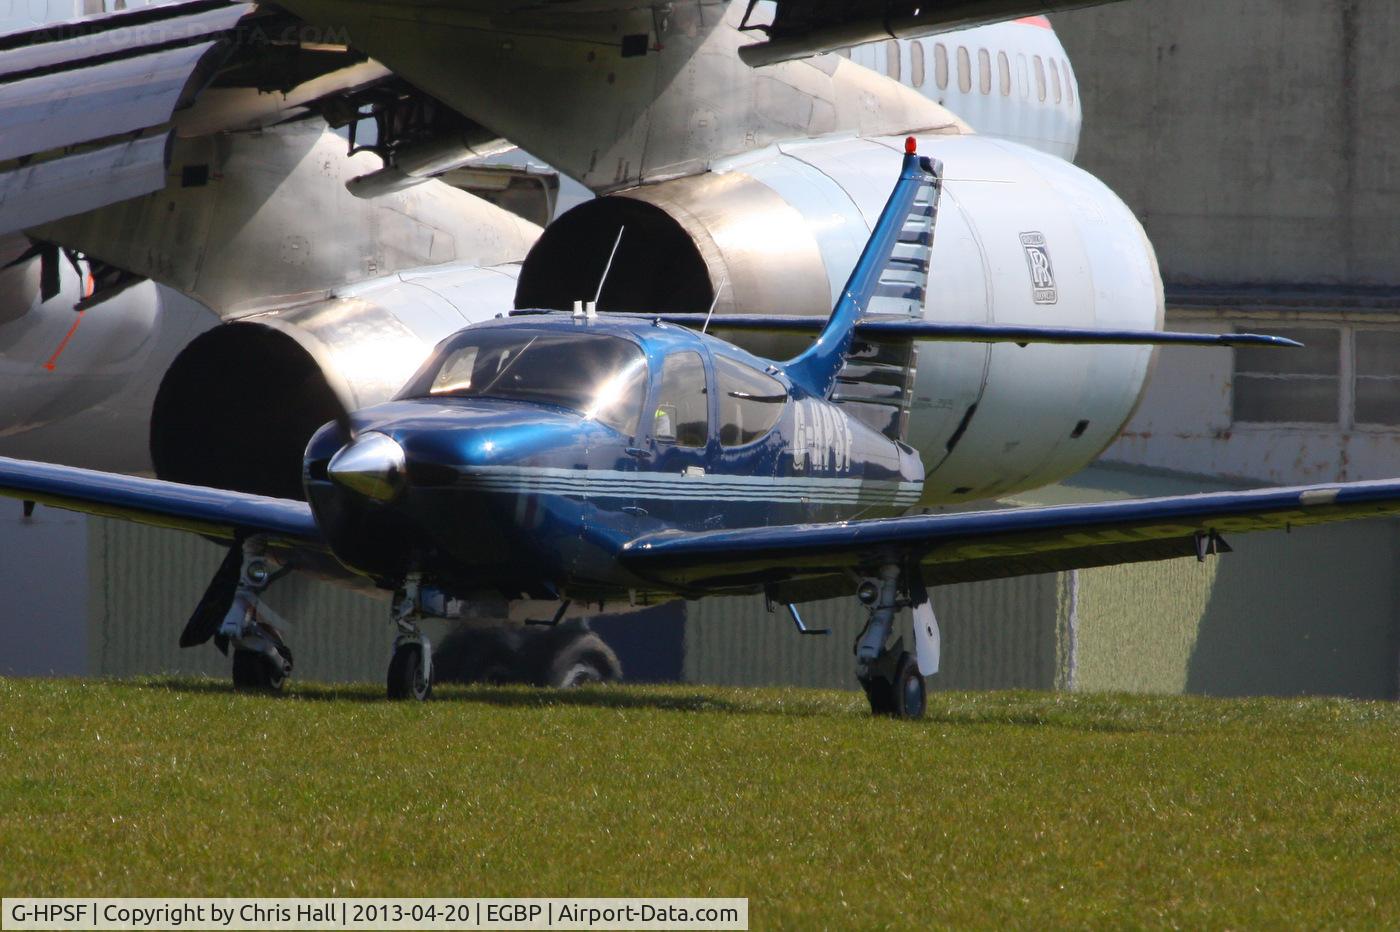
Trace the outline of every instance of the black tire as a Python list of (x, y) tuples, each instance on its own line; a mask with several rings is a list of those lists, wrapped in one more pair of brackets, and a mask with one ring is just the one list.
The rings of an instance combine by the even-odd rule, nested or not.
[(892, 716), (896, 714), (892, 684), (884, 677), (877, 675), (866, 677), (857, 678), (866, 695), (873, 715), (887, 717)]
[(232, 675), (234, 689), (245, 691), (278, 692), (285, 686), (286, 676), (281, 666), (272, 661), (262, 653), (250, 650), (236, 649), (233, 654)]
[(406, 643), (396, 647), (391, 658), (387, 678), (387, 697), (391, 700), (402, 700), (413, 699), (419, 701), (425, 701), (431, 697), (432, 690), (431, 671), (426, 679), (423, 674), (422, 663), (423, 654), (422, 645), (415, 643)]
[(612, 649), (595, 633), (586, 631), (562, 644), (550, 660), (545, 685), (552, 688), (568, 689), (591, 684), (616, 682), (622, 678), (621, 665)]
[(907, 652), (903, 652), (899, 658), (892, 694), (895, 717), (911, 720), (921, 719), (924, 715), (926, 707), (927, 690), (925, 678), (920, 674), (916, 660)]

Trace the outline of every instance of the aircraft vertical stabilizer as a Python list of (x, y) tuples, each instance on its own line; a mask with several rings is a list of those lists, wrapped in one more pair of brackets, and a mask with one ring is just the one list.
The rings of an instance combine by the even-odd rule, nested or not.
[(812, 346), (786, 364), (785, 369), (791, 381), (821, 398), (830, 396), (853, 345), (855, 325), (872, 310), (893, 311), (909, 317), (911, 303), (917, 317), (923, 305), (941, 185), (942, 164), (917, 154), (912, 136), (907, 141), (900, 176), (821, 334)]

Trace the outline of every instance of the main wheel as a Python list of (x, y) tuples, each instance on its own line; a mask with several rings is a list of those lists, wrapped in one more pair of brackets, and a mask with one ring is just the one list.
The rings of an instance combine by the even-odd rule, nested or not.
[(872, 715), (879, 716), (891, 716), (895, 714), (894, 694), (890, 682), (882, 676), (874, 675), (857, 678), (866, 695), (871, 708)]
[(918, 668), (917, 661), (907, 652), (902, 652), (898, 662), (893, 689), (894, 716), (906, 719), (919, 719), (923, 717), (926, 707), (926, 682)]
[(554, 688), (574, 688), (590, 684), (613, 682), (621, 679), (622, 674), (621, 665), (612, 649), (594, 632), (586, 632), (564, 643), (550, 661), (545, 685)]
[(234, 687), (239, 690), (273, 692), (280, 691), (285, 684), (286, 678), (283, 667), (258, 651), (237, 649), (233, 653), (232, 678)]
[(430, 669), (426, 676), (423, 667), (423, 649), (421, 644), (409, 642), (396, 646), (392, 655), (387, 677), (387, 697), (392, 700), (414, 699), (420, 701), (425, 701), (431, 696), (432, 686)]

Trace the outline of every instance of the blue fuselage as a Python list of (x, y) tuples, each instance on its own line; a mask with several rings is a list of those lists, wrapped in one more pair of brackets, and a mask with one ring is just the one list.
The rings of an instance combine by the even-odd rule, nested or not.
[[(346, 444), (342, 429), (329, 424), (311, 440), (304, 463), (307, 496), (338, 558), (388, 585), (415, 569), (447, 591), (463, 595), (491, 590), (513, 597), (596, 599), (655, 588), (620, 569), (616, 556), (624, 543), (643, 534), (821, 522), (899, 514), (917, 501), (924, 475), (917, 453), (850, 416), (837, 404), (806, 395), (771, 364), (712, 337), (665, 324), (547, 316), (512, 319), (474, 327), (444, 342), (399, 399), (354, 414), (356, 436), (383, 434), (398, 443), (406, 465), (403, 487), (388, 501), (366, 496), (327, 475), (330, 461)], [(598, 336), (627, 342), (604, 345), (606, 359), (629, 372), (628, 388), (603, 411), (534, 399), (527, 368), (535, 357), (556, 371), (577, 363)], [(567, 376), (614, 386), (625, 379), (585, 371)], [(477, 343), (508, 342), (505, 351)]]

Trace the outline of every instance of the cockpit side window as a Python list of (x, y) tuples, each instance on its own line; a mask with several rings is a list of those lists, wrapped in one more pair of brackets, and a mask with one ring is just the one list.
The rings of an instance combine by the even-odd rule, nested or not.
[(715, 363), (720, 405), (720, 441), (723, 446), (737, 446), (753, 442), (766, 434), (777, 424), (788, 398), (787, 393), (781, 383), (767, 375), (740, 362), (721, 356), (715, 356)]
[(664, 361), (653, 426), (653, 438), (661, 442), (673, 443), (682, 447), (699, 448), (707, 445), (709, 427), (705, 369), (701, 357), (696, 352), (686, 351), (670, 354)]

